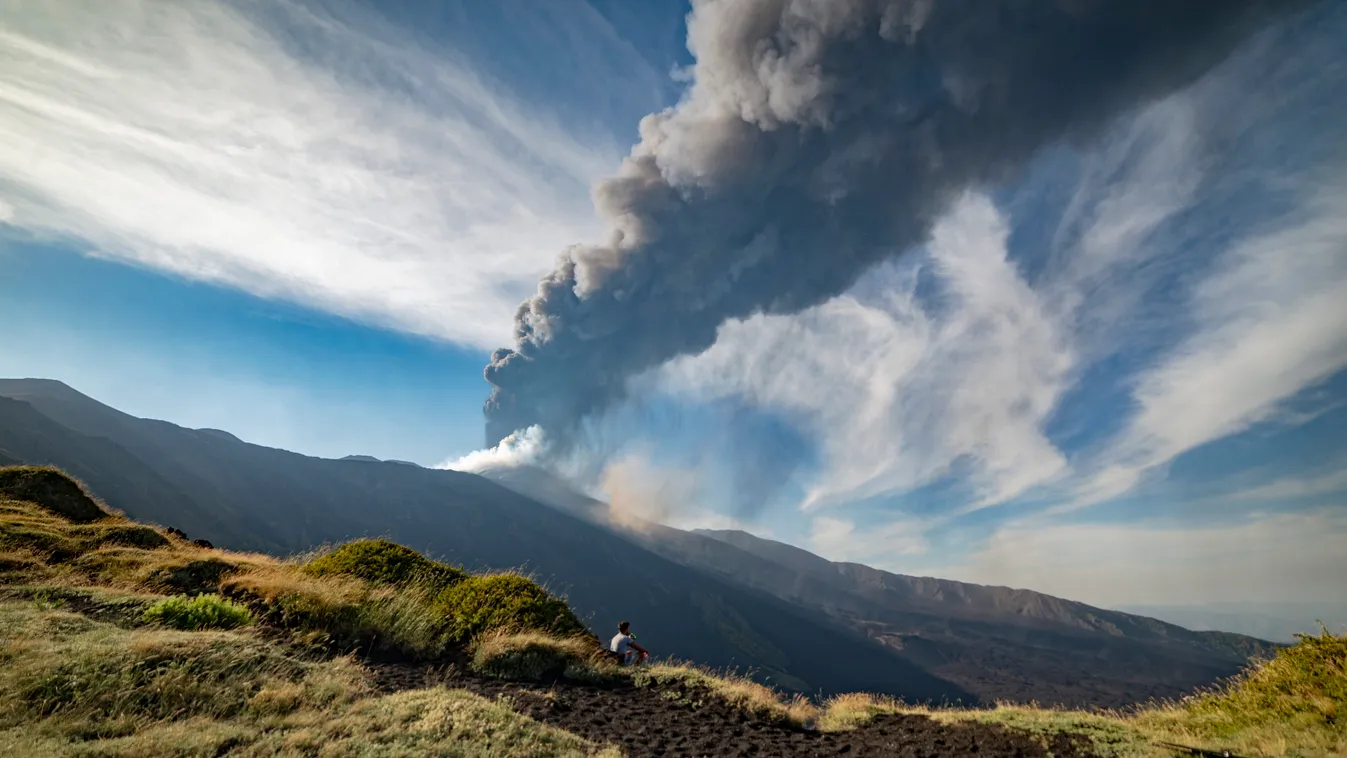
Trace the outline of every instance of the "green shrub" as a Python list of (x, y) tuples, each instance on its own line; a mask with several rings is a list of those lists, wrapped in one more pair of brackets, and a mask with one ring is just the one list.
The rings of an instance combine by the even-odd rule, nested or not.
[(215, 595), (201, 595), (190, 598), (183, 596), (170, 597), (156, 603), (146, 610), (141, 619), (147, 623), (159, 623), (179, 630), (228, 629), (251, 624), (253, 620), (252, 614), (247, 607)]
[(459, 569), (426, 558), (410, 548), (383, 539), (367, 539), (350, 542), (307, 563), (303, 569), (312, 576), (339, 575), (356, 577), (377, 585), (404, 585), (414, 582), (420, 582), (437, 591), (463, 580), (467, 575)]
[(21, 466), (0, 469), (0, 495), (18, 500), (31, 502), (74, 523), (92, 523), (112, 516), (76, 481), (56, 468)]
[(587, 631), (563, 600), (552, 596), (533, 581), (515, 574), (498, 574), (469, 577), (443, 591), (435, 603), (449, 619), (449, 634), (456, 640), (467, 641), (484, 632), (501, 629), (513, 631), (537, 630), (563, 636), (583, 634)]

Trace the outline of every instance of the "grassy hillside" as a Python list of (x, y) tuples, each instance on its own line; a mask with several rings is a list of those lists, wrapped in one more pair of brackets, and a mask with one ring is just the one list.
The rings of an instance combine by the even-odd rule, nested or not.
[[(707, 745), (742, 739), (745, 727), (712, 725), (710, 699), (746, 715), (753, 740), (780, 739), (785, 746), (809, 739), (852, 754), (896, 754), (897, 739), (917, 739), (919, 723), (940, 730), (936, 744), (1022, 740), (1010, 753), (978, 748), (979, 755), (1023, 755), (1051, 745), (1058, 754), (1142, 758), (1174, 754), (1158, 742), (1235, 750), (1239, 755), (1323, 758), (1347, 752), (1347, 636), (1309, 636), (1219, 689), (1121, 714), (1059, 711), (1012, 705), (980, 710), (924, 710), (875, 695), (843, 695), (819, 702), (787, 697), (753, 682), (674, 663), (626, 670), (614, 668), (566, 604), (526, 578), (511, 574), (470, 574), (390, 542), (366, 539), (292, 560), (203, 548), (168, 531), (131, 522), (94, 499), (77, 483), (54, 469), (0, 468), (0, 754), (34, 756), (379, 755), (624, 755), (617, 743), (630, 735), (622, 723), (595, 726), (585, 735), (563, 731), (522, 714), (521, 700), (485, 698), (466, 690), (491, 681), (546, 681), (551, 713), (560, 712), (568, 690), (599, 695), (621, 685), (658, 693), (653, 702), (680, 712), (684, 728), (726, 729), (708, 737)], [(377, 671), (432, 672), (449, 665), (469, 675), (392, 690), (382, 684)], [(885, 742), (861, 739), (886, 722)], [(597, 723), (588, 713), (564, 723)]]
[[(606, 632), (623, 617), (643, 631), (641, 640), (653, 650), (724, 667), (751, 668), (764, 680), (803, 692), (873, 690), (907, 698), (976, 702), (966, 691), (860, 635), (798, 606), (670, 561), (625, 538), (474, 475), (377, 462), (326, 460), (245, 443), (219, 432), (194, 430), (123, 414), (54, 381), (0, 381), (0, 393), (25, 399), (0, 399), (0, 447), (26, 463), (55, 465), (73, 474), (135, 520), (180, 528), (219, 547), (281, 555), (304, 552), (318, 545), (377, 535), (478, 572), (522, 567), (566, 598), (582, 621)], [(864, 657), (850, 652), (858, 646), (868, 648)]]

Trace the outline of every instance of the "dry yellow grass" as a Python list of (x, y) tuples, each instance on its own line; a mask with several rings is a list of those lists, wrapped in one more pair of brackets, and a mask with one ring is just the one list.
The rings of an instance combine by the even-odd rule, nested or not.
[(498, 630), (478, 636), (472, 648), (472, 668), (479, 673), (506, 679), (537, 681), (549, 675), (560, 675), (573, 680), (594, 681), (611, 678), (619, 674), (618, 667), (602, 658), (599, 649), (592, 638), (585, 636), (558, 637), (536, 632), (517, 633), (506, 630)]
[(1347, 635), (1334, 635), (1325, 630), (1321, 635), (1303, 637), (1298, 645), (1280, 651), (1274, 659), (1254, 665), (1226, 685), (1174, 702), (1156, 704), (1126, 712), (1086, 712), (1003, 703), (987, 710), (935, 709), (910, 706), (889, 698), (866, 694), (847, 694), (828, 700), (817, 720), (820, 729), (836, 731), (852, 729), (883, 713), (919, 714), (945, 722), (976, 721), (1001, 724), (1014, 729), (1045, 736), (1055, 733), (1081, 734), (1089, 737), (1099, 758), (1164, 758), (1174, 753), (1160, 744), (1165, 742), (1211, 750), (1229, 750), (1236, 754), (1258, 758), (1330, 758), (1347, 755), (1347, 721), (1341, 717), (1347, 710)]
[(127, 630), (58, 609), (45, 609), (30, 602), (0, 601), (0, 755), (63, 758), (78, 756), (118, 756), (152, 758), (201, 755), (278, 756), (342, 755), (360, 758), (392, 755), (598, 757), (621, 758), (616, 750), (540, 724), (513, 712), (507, 703), (489, 701), (462, 691), (434, 688), (381, 696), (373, 692), (368, 673), (351, 658), (307, 660), (248, 633)]
[(723, 699), (730, 704), (758, 717), (801, 725), (813, 722), (818, 714), (817, 708), (803, 696), (786, 697), (776, 690), (739, 675), (722, 673), (685, 663), (663, 662), (621, 670), (629, 673), (639, 686), (660, 686), (681, 685), (703, 689)]

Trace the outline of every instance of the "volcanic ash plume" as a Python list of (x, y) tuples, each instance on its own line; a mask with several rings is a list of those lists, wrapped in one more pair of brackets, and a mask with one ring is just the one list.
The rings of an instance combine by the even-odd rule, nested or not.
[(1275, 16), (1308, 5), (1287, 0), (1002, 0), (699, 0), (688, 20), (689, 48), (696, 58), (691, 89), (678, 107), (642, 119), (639, 142), (614, 176), (595, 188), (595, 203), (611, 229), (602, 244), (572, 246), (516, 315), (516, 348), (497, 350), (484, 374), (494, 387), (486, 406), (488, 447), (519, 430), (538, 424), (561, 446), (581, 419), (622, 398), (628, 378), (680, 355), (700, 353), (713, 343), (720, 323), (760, 313), (796, 312), (844, 292), (869, 266), (920, 243), (950, 199), (969, 187), (1002, 181), (1043, 146), (1061, 140), (1086, 141), (1119, 113), (1186, 86)]

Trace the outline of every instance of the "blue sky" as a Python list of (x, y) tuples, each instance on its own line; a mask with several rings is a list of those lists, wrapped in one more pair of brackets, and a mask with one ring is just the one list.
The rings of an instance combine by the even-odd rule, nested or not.
[[(1347, 35), (1347, 10), (1329, 4), (1257, 37), (1192, 87), (1119, 118), (1097, 144), (1048, 148), (1012, 183), (972, 190), (952, 205), (927, 244), (870, 272), (848, 294), (803, 313), (724, 324), (715, 347), (637, 378), (630, 402), (591, 422), (585, 447), (562, 468), (621, 508), (683, 526), (742, 526), (825, 554), (900, 571), (1027, 587), (1102, 604), (1299, 601), (1346, 606), (1347, 449), (1347, 143), (1332, 125), (1347, 122), (1347, 69), (1333, 43)], [(565, 247), (603, 234), (588, 187), (617, 168), (643, 115), (677, 103), (687, 64), (685, 3), (582, 0), (373, 4), (330, 2), (160, 4), (116, 1), (78, 15), (44, 2), (9, 4), (0, 15), (0, 65), (15, 73), (0, 89), (0, 376), (52, 376), (132, 414), (228, 430), (250, 441), (331, 457), (360, 453), (435, 465), (471, 454), (482, 442), (483, 367), (492, 348), (510, 345), (512, 312)]]

